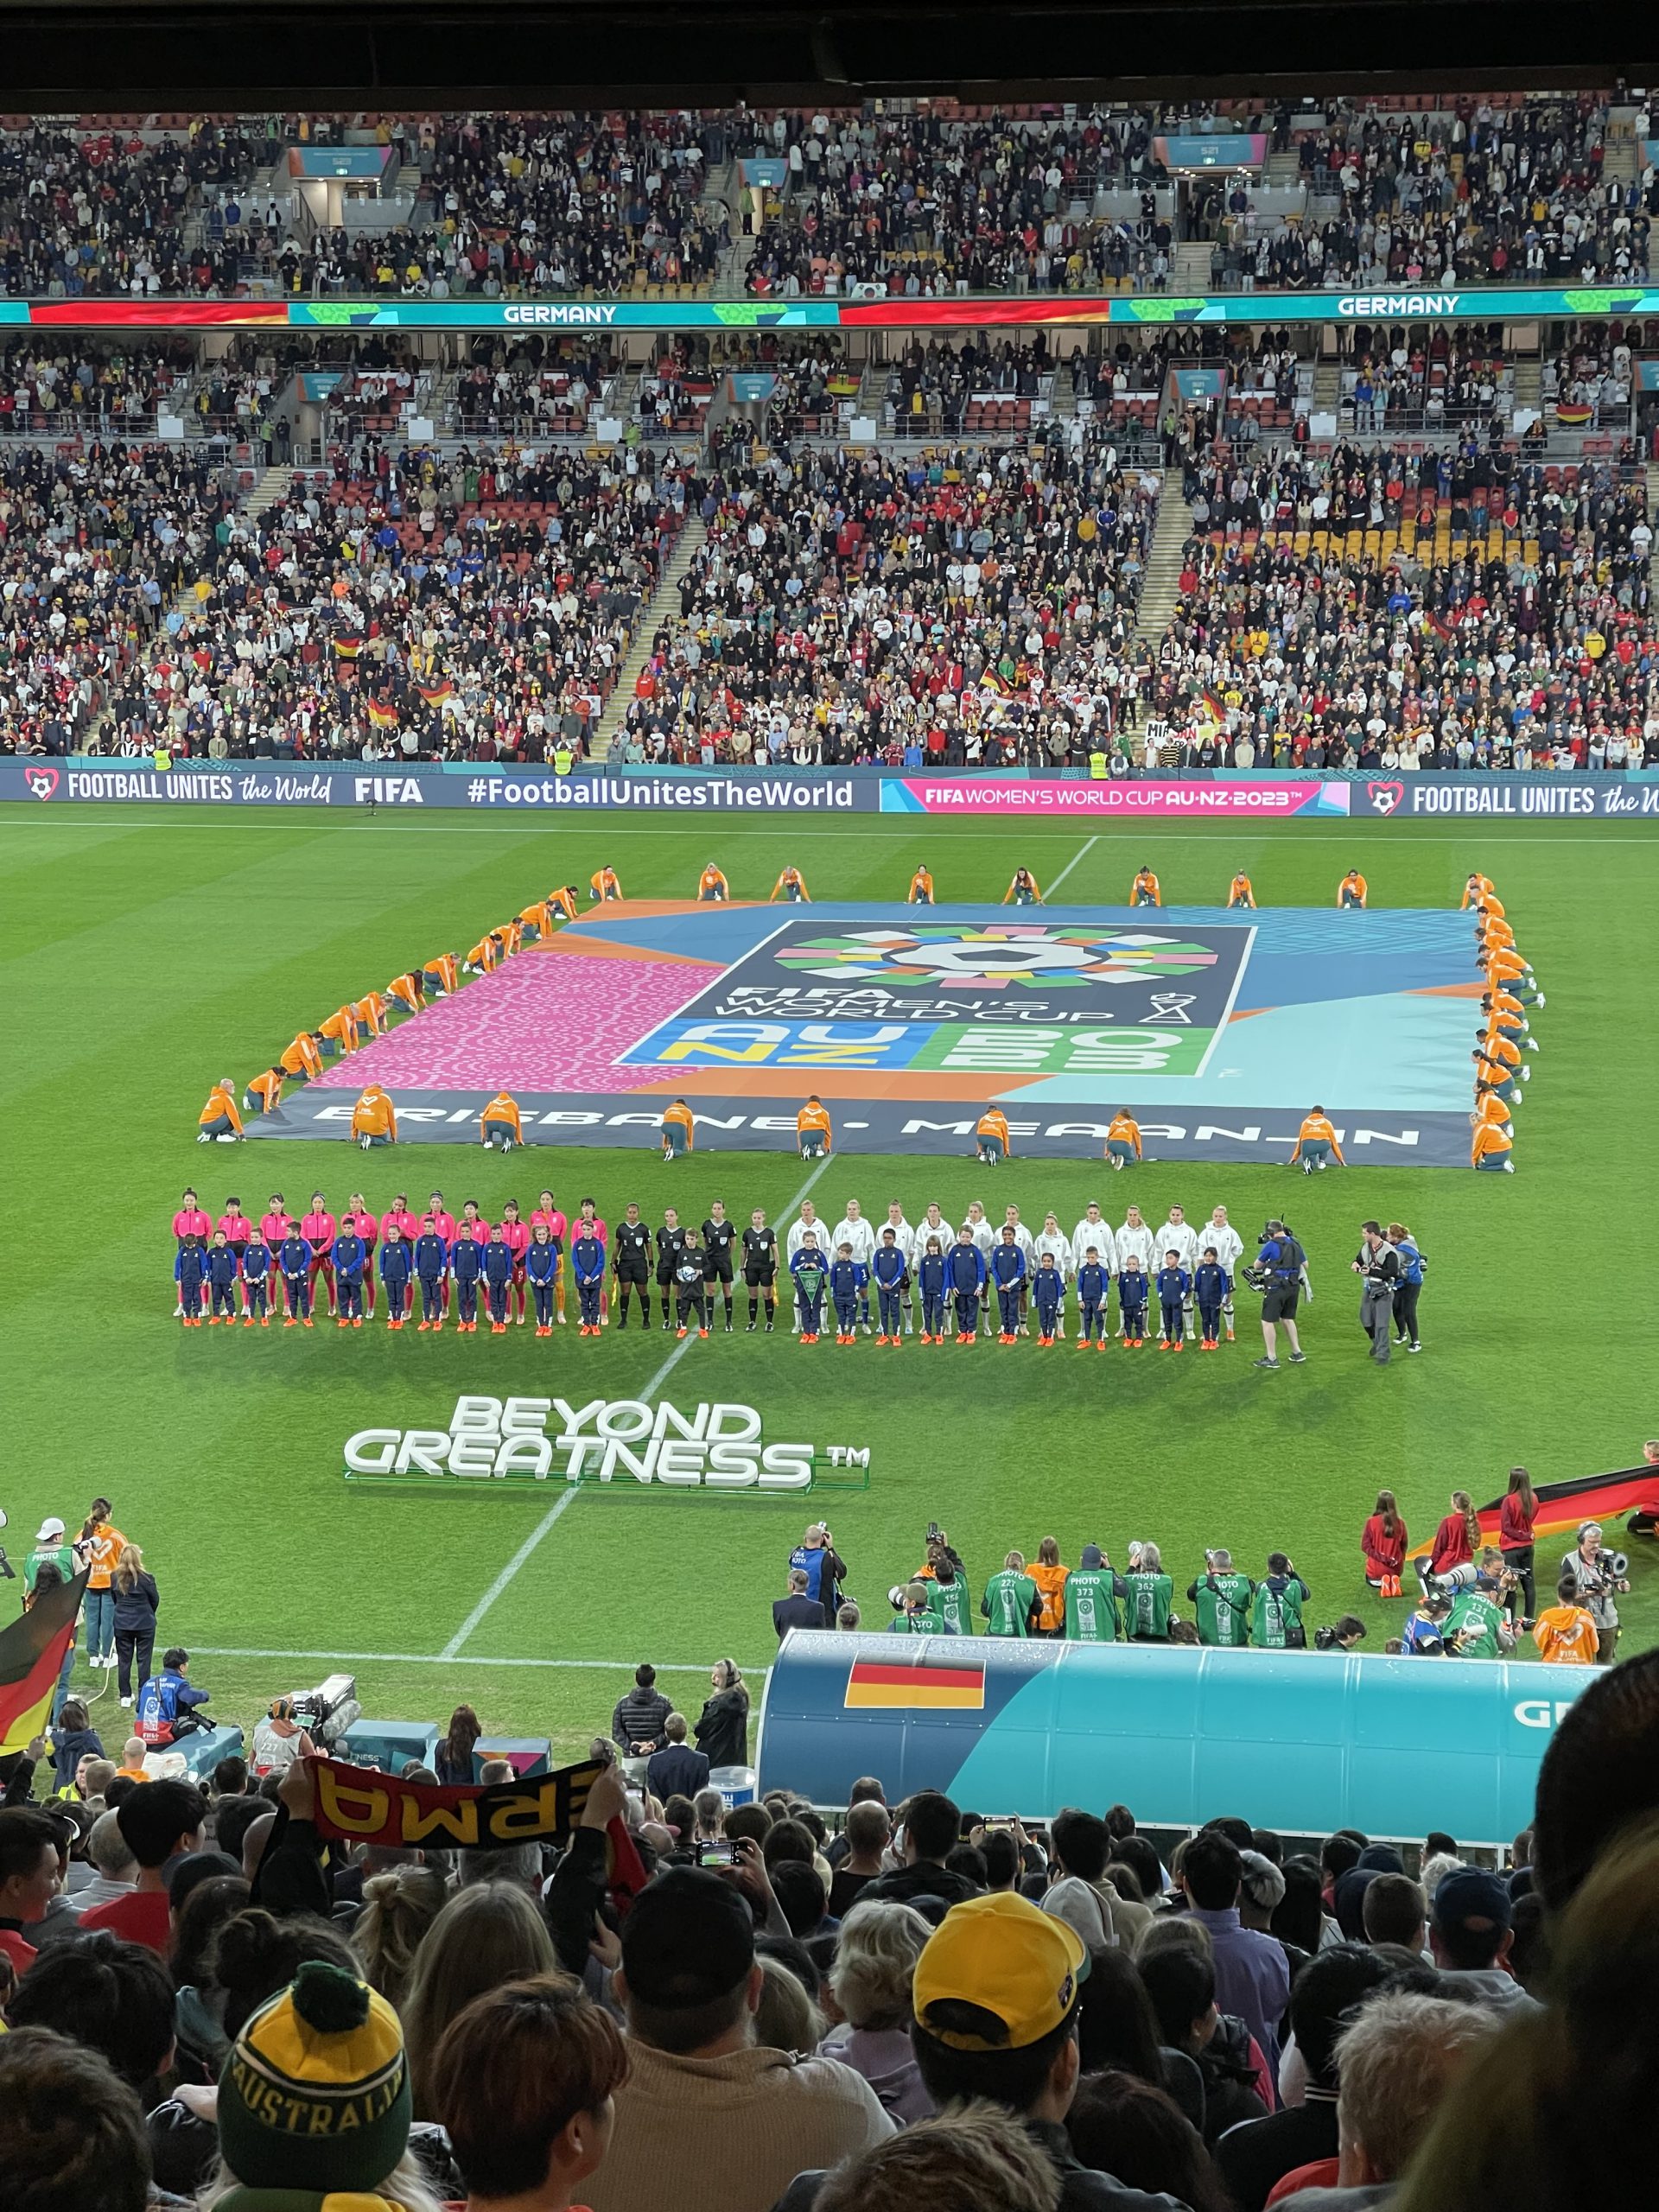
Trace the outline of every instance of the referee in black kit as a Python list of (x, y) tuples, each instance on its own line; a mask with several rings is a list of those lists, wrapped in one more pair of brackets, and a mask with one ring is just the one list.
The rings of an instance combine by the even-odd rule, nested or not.
[(1362, 1224), (1363, 1244), (1351, 1264), (1353, 1272), (1363, 1280), (1359, 1323), (1371, 1341), (1370, 1358), (1378, 1364), (1390, 1363), (1393, 1301), (1401, 1280), (1402, 1270), (1397, 1253), (1387, 1242), (1380, 1224), (1373, 1219)]

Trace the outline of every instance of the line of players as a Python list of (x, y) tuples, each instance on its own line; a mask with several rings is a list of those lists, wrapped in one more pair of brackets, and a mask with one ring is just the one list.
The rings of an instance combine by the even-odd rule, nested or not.
[(320, 1309), (343, 1329), (375, 1318), (378, 1289), (385, 1289), (387, 1328), (476, 1332), (481, 1313), (495, 1335), (534, 1318), (538, 1338), (567, 1323), (569, 1294), (575, 1292), (580, 1336), (627, 1325), (635, 1303), (641, 1329), (652, 1327), (654, 1297), (662, 1330), (707, 1338), (721, 1308), (727, 1334), (734, 1331), (738, 1284), (747, 1296), (748, 1332), (774, 1330), (781, 1283), (802, 1342), (819, 1343), (829, 1315), (843, 1347), (879, 1325), (878, 1344), (896, 1349), (918, 1329), (923, 1343), (973, 1344), (982, 1332), (1008, 1345), (1034, 1328), (1043, 1349), (1065, 1340), (1071, 1314), (1078, 1348), (1104, 1351), (1112, 1338), (1111, 1287), (1117, 1286), (1117, 1338), (1127, 1351), (1144, 1345), (1155, 1312), (1160, 1349), (1180, 1351), (1196, 1324), (1201, 1350), (1234, 1340), (1233, 1278), (1244, 1245), (1221, 1205), (1198, 1230), (1178, 1205), (1155, 1231), (1133, 1205), (1115, 1229), (1093, 1201), (1068, 1236), (1051, 1211), (1033, 1234), (1012, 1205), (995, 1224), (976, 1199), (957, 1227), (932, 1204), (914, 1228), (896, 1200), (877, 1224), (854, 1198), (832, 1229), (808, 1199), (782, 1236), (757, 1208), (741, 1230), (716, 1200), (699, 1229), (670, 1208), (654, 1228), (633, 1203), (612, 1227), (587, 1198), (569, 1218), (545, 1190), (526, 1220), (513, 1200), (493, 1224), (472, 1199), (454, 1216), (437, 1190), (417, 1216), (403, 1193), (378, 1217), (358, 1192), (338, 1218), (318, 1192), (298, 1218), (276, 1192), (257, 1223), (230, 1197), (216, 1223), (188, 1188), (174, 1217), (175, 1314), (184, 1326), (314, 1326)]
[(1474, 911), (1477, 959), (1487, 983), (1479, 1003), (1484, 1018), (1471, 1056), (1475, 1066), (1475, 1107), (1470, 1117), (1472, 1128), (1471, 1166), (1478, 1171), (1514, 1173), (1512, 1112), (1532, 1071), (1523, 1064), (1522, 1052), (1541, 1050), (1531, 1035), (1527, 1007), (1547, 1003), (1532, 969), (1519, 952), (1514, 931), (1491, 879), (1476, 873), (1467, 879), (1461, 908)]

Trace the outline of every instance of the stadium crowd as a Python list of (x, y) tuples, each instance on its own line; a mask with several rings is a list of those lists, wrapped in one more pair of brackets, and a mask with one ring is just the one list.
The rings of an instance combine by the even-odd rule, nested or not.
[(1038, 447), (933, 448), (906, 457), (809, 446), (713, 479), (703, 503), (708, 537), (681, 582), (679, 620), (658, 630), (620, 733), (650, 760), (707, 735), (718, 759), (814, 762), (876, 757), (914, 745), (928, 758), (990, 764), (1005, 757), (1067, 759), (1118, 688), (1117, 652), (1129, 636), (1157, 512), (1157, 476), (1124, 472), (1101, 432), (1071, 442), (1057, 432)]
[[(1541, 1766), (1533, 1822), (1496, 1855), (1438, 1831), (1402, 1845), (1346, 1828), (1304, 1842), (1224, 1813), (1190, 1834), (1147, 1834), (1123, 1803), (1030, 1821), (924, 1789), (893, 1804), (874, 1775), (831, 1810), (783, 1789), (743, 1802), (728, 1771), (747, 1752), (748, 1690), (727, 1660), (692, 1730), (643, 1666), (592, 1749), (585, 1802), (558, 1840), (456, 1849), (328, 1843), (320, 1829), (317, 1751), (287, 1697), (200, 1783), (163, 1733), (128, 1741), (118, 1768), (77, 1708), (0, 1768), (0, 2154), (17, 2212), (132, 2212), (182, 2202), (230, 2212), (435, 2212), (446, 2202), (475, 2212), (645, 2212), (671, 2172), (687, 2212), (898, 2212), (918, 2197), (979, 2212), (1257, 2212), (1272, 2201), (1309, 2212), (1427, 2212), (1454, 2163), (1475, 2212), (1553, 2208), (1587, 2183), (1609, 2190), (1640, 2121), (1659, 1959), (1659, 1655), (1646, 1654), (1591, 1682), (1560, 1716)], [(500, 1783), (513, 1770), (482, 1754), (479, 1715), (462, 1705), (412, 1784)]]
[(681, 524), (696, 482), (673, 454), (601, 457), (480, 444), (448, 454), (368, 439), (332, 474), (296, 474), (284, 499), (227, 520), (200, 588), (199, 608), (183, 615), (117, 706), (118, 750), (302, 759), (372, 756), (493, 759), (521, 753), (543, 758), (563, 741), (580, 747), (602, 705)]

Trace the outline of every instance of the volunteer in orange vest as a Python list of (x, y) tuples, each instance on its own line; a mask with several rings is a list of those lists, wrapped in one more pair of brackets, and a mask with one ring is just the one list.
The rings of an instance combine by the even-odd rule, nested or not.
[(780, 873), (773, 887), (769, 903), (776, 903), (780, 898), (786, 903), (810, 903), (808, 891), (799, 870), (792, 866), (786, 866)]
[(379, 992), (372, 990), (353, 1005), (361, 1031), (365, 1031), (370, 1037), (378, 1036), (384, 1033), (390, 1009), (386, 998)]
[(364, 1149), (397, 1142), (397, 1133), (395, 1109), (389, 1094), (378, 1084), (371, 1084), (362, 1092), (353, 1110), (351, 1136)]
[(549, 894), (546, 903), (550, 911), (556, 912), (570, 922), (577, 918), (578, 908), (576, 886), (568, 885), (556, 888)]
[(1132, 1160), (1140, 1161), (1143, 1157), (1141, 1133), (1137, 1122), (1126, 1109), (1117, 1109), (1109, 1125), (1103, 1157), (1115, 1171), (1120, 1171)]
[(699, 880), (697, 899), (700, 903), (722, 903), (729, 900), (729, 886), (722, 871), (711, 861), (702, 871)]
[(1016, 869), (1001, 903), (1020, 906), (1042, 905), (1043, 901), (1039, 885), (1027, 868), (1021, 867)]
[(420, 1012), (423, 1004), (424, 988), (423, 977), (419, 971), (410, 970), (395, 978), (388, 984), (386, 996), (411, 1014)]
[(471, 976), (492, 973), (499, 963), (499, 945), (493, 932), (488, 933), (469, 950), (462, 964), (464, 972)]
[(815, 1160), (821, 1158), (832, 1149), (832, 1135), (830, 1116), (817, 1094), (812, 1094), (798, 1111), (797, 1119), (798, 1153), (802, 1159)]
[(1236, 874), (1230, 883), (1226, 905), (1228, 909), (1242, 908), (1255, 909), (1257, 904), (1249, 876), (1242, 871)]
[(322, 1050), (325, 1058), (340, 1054), (350, 1056), (358, 1047), (358, 1027), (353, 1007), (348, 1004), (339, 1008), (320, 1025), (319, 1033), (323, 1040)]
[(1484, 1118), (1478, 1109), (1470, 1118), (1474, 1128), (1471, 1158), (1471, 1166), (1478, 1171), (1513, 1173), (1512, 1141), (1508, 1128)]
[(614, 870), (607, 866), (596, 869), (590, 877), (590, 898), (595, 903), (620, 901), (623, 897), (619, 879)]
[(505, 1152), (524, 1143), (519, 1109), (512, 1095), (500, 1090), (486, 1104), (480, 1117), (480, 1135), (482, 1145)]
[(676, 1100), (663, 1114), (661, 1126), (662, 1158), (666, 1162), (694, 1149), (695, 1137), (695, 1118), (684, 1098)]
[(1494, 893), (1494, 887), (1491, 880), (1478, 874), (1471, 874), (1467, 879), (1459, 910), (1464, 911), (1472, 906), (1478, 908), (1484, 899)]
[(1149, 906), (1160, 908), (1162, 902), (1160, 887), (1158, 878), (1149, 866), (1143, 866), (1138, 870), (1132, 885), (1129, 903), (1132, 907)]
[(1321, 1106), (1316, 1104), (1302, 1122), (1288, 1165), (1301, 1165), (1304, 1173), (1322, 1172), (1333, 1156), (1338, 1165), (1346, 1166), (1334, 1128)]
[(425, 963), (422, 971), (423, 982), (426, 990), (447, 996), (454, 995), (460, 985), (459, 963), (454, 953), (446, 953), (435, 957)]
[(84, 1567), (89, 1573), (84, 1605), (88, 1663), (94, 1669), (111, 1669), (116, 1667), (113, 1571), (129, 1540), (110, 1522), (111, 1503), (105, 1497), (94, 1498), (73, 1548), (78, 1571)]
[(976, 1131), (977, 1155), (982, 1163), (994, 1166), (1012, 1156), (1009, 1128), (1005, 1116), (999, 1108), (991, 1107), (982, 1113), (977, 1123)]
[(931, 906), (936, 903), (933, 880), (931, 874), (925, 866), (918, 866), (912, 876), (908, 892), (906, 903)]
[(234, 1096), (231, 1077), (221, 1078), (210, 1093), (199, 1115), (198, 1142), (209, 1142), (221, 1137), (239, 1140), (243, 1135), (243, 1125)]
[(317, 1039), (313, 1033), (302, 1032), (297, 1034), (280, 1057), (278, 1064), (285, 1076), (298, 1082), (314, 1081), (322, 1074), (323, 1065)]
[(275, 1114), (279, 1107), (283, 1082), (283, 1072), (280, 1068), (273, 1067), (255, 1077), (245, 1088), (243, 1103), (244, 1109), (253, 1116)]
[(1336, 896), (1336, 904), (1338, 909), (1365, 909), (1368, 899), (1368, 887), (1365, 877), (1357, 869), (1351, 869), (1341, 880)]

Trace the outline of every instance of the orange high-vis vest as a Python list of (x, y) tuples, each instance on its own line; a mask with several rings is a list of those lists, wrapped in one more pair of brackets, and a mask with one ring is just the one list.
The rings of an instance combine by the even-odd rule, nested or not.
[(413, 974), (407, 973), (393, 979), (388, 987), (388, 996), (412, 1013), (420, 1011), (423, 1004), (422, 994)]
[(268, 1113), (275, 1109), (280, 1102), (283, 1079), (282, 1071), (273, 1067), (253, 1078), (247, 1086), (248, 1094), (260, 1100), (264, 1111)]
[(216, 1085), (211, 1092), (199, 1116), (199, 1126), (204, 1126), (224, 1116), (228, 1116), (234, 1132), (240, 1133), (243, 1126), (236, 1103), (230, 1090), (223, 1085)]
[(1354, 871), (1342, 880), (1337, 896), (1337, 902), (1339, 906), (1344, 894), (1353, 893), (1363, 902), (1368, 895), (1368, 887), (1366, 878)]
[(577, 903), (573, 891), (569, 887), (562, 887), (550, 893), (546, 903), (550, 909), (556, 910), (570, 921), (577, 918)]
[(353, 1009), (360, 1026), (372, 1036), (378, 1036), (383, 1033), (388, 1004), (383, 995), (372, 991), (354, 1003)]
[(1138, 1158), (1141, 1153), (1141, 1137), (1138, 1124), (1131, 1116), (1120, 1115), (1114, 1117), (1109, 1128), (1107, 1138), (1108, 1144), (1129, 1142), (1133, 1146)]
[(1505, 1154), (1512, 1149), (1511, 1140), (1508, 1133), (1494, 1123), (1482, 1122), (1474, 1130), (1471, 1148), (1471, 1165), (1478, 1166), (1484, 1158)]
[(297, 1076), (302, 1073), (314, 1079), (322, 1073), (322, 1063), (319, 1049), (310, 1032), (302, 1032), (296, 1036), (281, 1057), (279, 1065), (287, 1074)]
[(787, 890), (791, 888), (798, 892), (801, 901), (810, 903), (810, 898), (804, 879), (798, 869), (786, 867), (779, 875), (771, 895), (771, 901), (774, 902)]
[(1251, 880), (1246, 874), (1235, 876), (1230, 888), (1230, 899), (1242, 898), (1254, 905), (1254, 893)]
[(687, 1106), (676, 1103), (664, 1110), (661, 1119), (664, 1125), (674, 1124), (684, 1128), (687, 1150), (694, 1149), (695, 1135), (694, 1117), (691, 1109)]
[(1149, 870), (1143, 870), (1137, 873), (1132, 886), (1131, 900), (1138, 894), (1144, 893), (1149, 894), (1154, 905), (1161, 906), (1160, 888), (1155, 874)]
[(397, 1129), (395, 1110), (390, 1096), (378, 1087), (372, 1087), (360, 1096), (353, 1110), (352, 1132), (353, 1135), (385, 1135), (397, 1141)]
[(491, 931), (492, 938), (499, 942), (502, 957), (506, 957), (515, 954), (522, 948), (522, 931), (519, 924), (516, 919)]
[(825, 1150), (831, 1149), (831, 1126), (829, 1114), (821, 1103), (817, 1105), (804, 1104), (797, 1111), (797, 1138), (811, 1134), (822, 1135), (825, 1141)]
[(340, 1007), (318, 1026), (323, 1037), (334, 1039), (346, 1055), (353, 1052), (358, 1047), (358, 1030), (354, 1010), (349, 1004)]
[(546, 901), (533, 902), (520, 912), (518, 919), (521, 930), (534, 929), (539, 936), (546, 936), (551, 925), (551, 914)]
[(931, 873), (925, 870), (918, 870), (912, 879), (907, 902), (915, 903), (921, 899), (932, 900), (934, 887)]
[(489, 934), (470, 949), (466, 957), (466, 966), (486, 973), (492, 972), (498, 964), (499, 949), (494, 937)]
[(1010, 903), (1023, 892), (1028, 892), (1034, 899), (1040, 903), (1042, 896), (1037, 880), (1027, 872), (1025, 881), (1021, 883), (1018, 877), (1012, 880), (1002, 903)]
[(1005, 1154), (1011, 1154), (1008, 1123), (1006, 1117), (1000, 1109), (993, 1108), (986, 1110), (978, 1120), (976, 1133), (979, 1137), (992, 1137), (1000, 1140)]
[(722, 872), (717, 868), (710, 868), (702, 871), (699, 881), (699, 893), (717, 891), (723, 895), (728, 895), (729, 887)]
[(1500, 1062), (1512, 1068), (1518, 1067), (1522, 1056), (1520, 1048), (1499, 1032), (1489, 1027), (1482, 1037), (1480, 1047), (1484, 1058), (1491, 1061)]
[(1509, 1106), (1493, 1092), (1488, 1090), (1478, 1098), (1475, 1109), (1478, 1122), (1484, 1122), (1500, 1127), (1508, 1127), (1511, 1119)]
[(594, 872), (590, 877), (590, 886), (596, 899), (608, 898), (621, 899), (620, 881), (614, 871), (607, 868)]
[(1472, 886), (1466, 883), (1460, 904), (1460, 911), (1485, 903), (1494, 890), (1491, 879), (1481, 876), (1473, 878)]
[(480, 1137), (486, 1137), (491, 1123), (510, 1127), (516, 1141), (524, 1142), (519, 1108), (510, 1094), (501, 1090), (486, 1104), (480, 1120)]
[(1311, 1115), (1304, 1118), (1300, 1128), (1296, 1147), (1293, 1154), (1293, 1162), (1300, 1154), (1302, 1144), (1310, 1141), (1329, 1142), (1336, 1158), (1342, 1163), (1343, 1158), (1333, 1125), (1326, 1116)]
[(459, 967), (454, 955), (446, 952), (426, 963), (423, 972), (436, 975), (446, 995), (454, 995), (460, 984)]
[(1070, 1570), (1064, 1565), (1046, 1565), (1039, 1562), (1028, 1565), (1026, 1572), (1038, 1589), (1042, 1602), (1039, 1626), (1045, 1632), (1056, 1631), (1065, 1624), (1065, 1586)]

